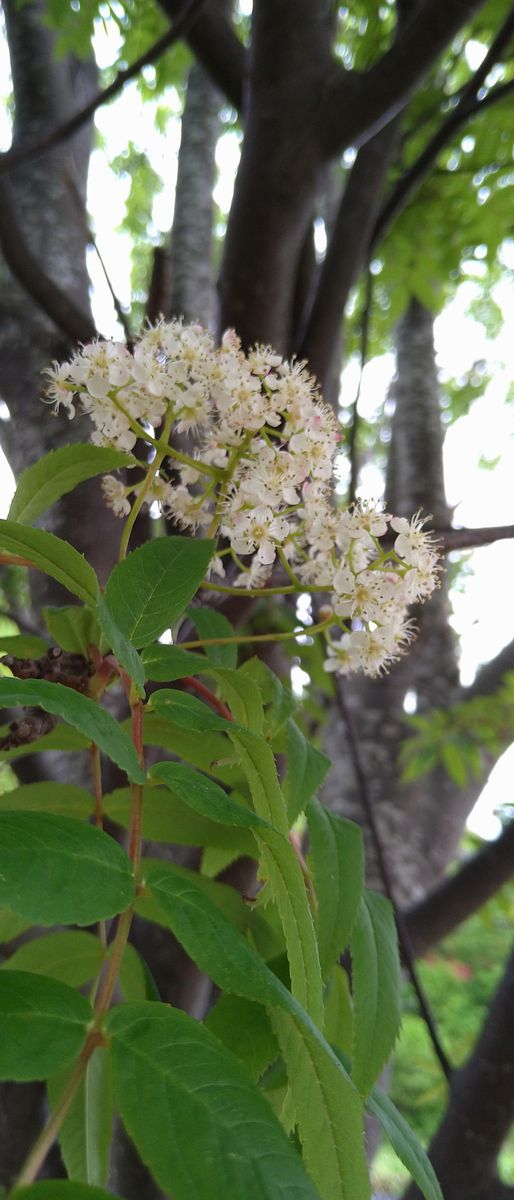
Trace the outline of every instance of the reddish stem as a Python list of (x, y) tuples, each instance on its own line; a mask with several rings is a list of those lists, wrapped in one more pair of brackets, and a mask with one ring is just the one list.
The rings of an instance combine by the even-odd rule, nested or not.
[[(136, 882), (140, 882), (141, 858), (142, 824), (143, 787), (137, 784), (131, 784), (131, 814), (129, 856), (134, 865)], [(140, 764), (144, 769), (143, 718), (144, 709), (142, 700), (138, 698), (131, 702), (132, 722), (132, 735), (133, 743), (137, 752)]]
[(183, 682), (194, 690), (212, 706), (220, 716), (232, 723), (233, 717), (228, 707), (208, 688), (195, 677), (184, 677)]
[(30, 568), (37, 569), (32, 561), (19, 556), (5, 553), (1, 553), (0, 556), (0, 563), (4, 564), (22, 566)]

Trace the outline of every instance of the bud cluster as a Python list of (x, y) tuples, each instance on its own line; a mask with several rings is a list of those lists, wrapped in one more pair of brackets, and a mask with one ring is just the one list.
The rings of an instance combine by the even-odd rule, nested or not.
[[(437, 582), (437, 553), (418, 516), (409, 521), (360, 505), (341, 513), (334, 504), (334, 461), (341, 435), (333, 413), (320, 401), (315, 382), (301, 363), (284, 361), (268, 347), (258, 346), (245, 355), (235, 334), (229, 330), (219, 348), (203, 328), (174, 321), (146, 329), (132, 354), (123, 344), (101, 342), (85, 345), (69, 362), (47, 369), (51, 380), (46, 393), (56, 412), (62, 406), (73, 418), (76, 405), (92, 419), (94, 444), (131, 451), (139, 438), (146, 439), (160, 455), (160, 465), (148, 483), (127, 487), (112, 475), (102, 481), (106, 500), (119, 516), (127, 516), (139, 489), (184, 528), (221, 535), (227, 545), (214, 561), (212, 571), (223, 578), (228, 557), (238, 568), (234, 584), (256, 590), (266, 584), (277, 556), (289, 579), (299, 589), (330, 593), (330, 607), (326, 607), (328, 654), (325, 669), (345, 673), (359, 669), (376, 676), (413, 636), (407, 606), (429, 597)], [(180, 449), (180, 435), (187, 435), (189, 454)], [(162, 425), (165, 431), (160, 441), (156, 434)]]

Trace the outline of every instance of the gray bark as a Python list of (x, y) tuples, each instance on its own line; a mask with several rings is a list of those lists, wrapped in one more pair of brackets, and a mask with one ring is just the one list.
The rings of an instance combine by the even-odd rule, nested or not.
[(206, 327), (214, 328), (216, 321), (216, 298), (213, 275), (213, 190), (215, 179), (215, 151), (220, 129), (219, 115), (221, 96), (199, 64), (195, 64), (190, 70), (183, 116), (173, 223), (169, 256), (171, 278), (168, 314), (172, 316), (183, 316), (186, 322), (198, 321)]
[[(59, 444), (90, 439), (88, 418), (77, 418), (71, 424), (62, 414), (54, 419), (40, 400), (44, 380), (40, 372), (56, 358), (63, 359), (74, 349), (38, 304), (34, 303), (4, 265), (0, 263), (0, 391), (12, 417), (0, 426), (2, 445), (16, 477), (22, 469)], [(17, 222), (40, 267), (86, 314), (90, 314), (88, 278), (85, 255), (88, 237), (81, 208), (85, 195), (91, 138), (91, 128), (87, 125), (71, 141), (14, 168), (9, 184), (15, 200)], [(12, 68), (15, 106), (13, 148), (20, 149), (39, 140), (58, 124), (63, 114), (81, 105), (93, 91), (95, 68), (68, 55), (56, 62), (54, 52), (55, 35), (44, 24), (44, 5), (40, 0), (20, 6), (10, 0), (4, 5)], [(106, 576), (112, 565), (112, 548), (120, 527), (102, 501), (98, 481), (83, 485), (71, 498), (55, 507), (44, 523), (86, 553), (102, 578)], [(67, 593), (35, 574), (31, 581), (35, 603), (70, 601)]]
[[(397, 889), (399, 903), (406, 904), (423, 894), (441, 873), (456, 846), (470, 804), (441, 770), (408, 786), (399, 782), (398, 753), (406, 732), (403, 704), (407, 690), (416, 692), (419, 711), (451, 703), (459, 693), (454, 638), (448, 622), (447, 590), (444, 578), (428, 604), (415, 613), (419, 634), (407, 656), (394, 666), (387, 676), (379, 680), (362, 679), (345, 688), (357, 725), (386, 854)], [(397, 373), (393, 388), (395, 411), (392, 423), (390, 461), (387, 482), (387, 508), (397, 515), (410, 515), (419, 508), (445, 525), (448, 517), (442, 473), (442, 433), (439, 414), (439, 395), (434, 359), (431, 314), (414, 301), (397, 329)], [(332, 722), (326, 747), (336, 764), (326, 787), (326, 802), (362, 822), (359, 794), (349, 762), (339, 719)], [(372, 881), (379, 887), (373, 852), (369, 847), (369, 863)]]

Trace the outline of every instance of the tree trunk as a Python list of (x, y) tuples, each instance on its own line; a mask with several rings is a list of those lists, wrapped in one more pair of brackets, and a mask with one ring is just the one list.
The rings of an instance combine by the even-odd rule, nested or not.
[(217, 308), (213, 274), (213, 191), (215, 180), (215, 152), (220, 129), (219, 113), (222, 98), (200, 65), (196, 63), (190, 70), (183, 116), (173, 223), (169, 256), (171, 277), (168, 316), (183, 316), (186, 322), (198, 321), (205, 327), (214, 328), (217, 323)]
[[(385, 851), (402, 905), (422, 895), (441, 873), (455, 848), (470, 804), (441, 770), (411, 784), (402, 786), (399, 779), (398, 753), (406, 732), (404, 702), (407, 691), (416, 693), (418, 710), (425, 711), (436, 705), (451, 703), (458, 693), (456, 655), (452, 631), (448, 624), (447, 587), (443, 576), (441, 587), (415, 616), (420, 634), (406, 657), (393, 667), (385, 678), (356, 680), (344, 688), (355, 719)], [(395, 402), (387, 486), (387, 508), (398, 515), (408, 515), (420, 508), (443, 524), (447, 521), (442, 469), (442, 435), (430, 313), (413, 300), (397, 331), (397, 374), (392, 390)], [(335, 763), (325, 790), (326, 801), (332, 806), (363, 823), (361, 799), (348, 757), (339, 714), (331, 723), (326, 749)], [(368, 867), (373, 884), (380, 887), (372, 845), (368, 847)]]
[[(514, 952), (506, 965), (504, 974), (495, 994), (475, 1048), (464, 1067), (457, 1071), (452, 1079), (448, 1109), (432, 1143), (430, 1155), (446, 1200), (499, 1200), (514, 1195), (514, 1189), (504, 1187), (498, 1179), (496, 1164), (499, 1152), (514, 1120), (514, 1045), (512, 1035), (512, 1016), (514, 1005)], [(415, 1186), (410, 1186), (405, 1195), (405, 1200), (421, 1200), (421, 1194)]]

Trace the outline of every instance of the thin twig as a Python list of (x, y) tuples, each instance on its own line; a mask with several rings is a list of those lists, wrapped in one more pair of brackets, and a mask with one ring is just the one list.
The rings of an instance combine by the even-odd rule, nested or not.
[(393, 907), (397, 927), (399, 943), (403, 961), (417, 998), (419, 1009), (425, 1023), (434, 1051), (446, 1079), (451, 1079), (452, 1068), (440, 1041), (436, 1026), (416, 968), (413, 951), (404, 917), (395, 900), (393, 881), (384, 851), (376, 817), (367, 775), (365, 769), (353, 716), (347, 702), (341, 682), (338, 680), (336, 686), (337, 703), (347, 731), (348, 744), (363, 809), (369, 828), (385, 892)]
[(49, 150), (72, 137), (96, 112), (100, 108), (125, 88), (125, 84), (136, 78), (145, 66), (149, 66), (155, 62), (176, 42), (188, 32), (204, 6), (206, 0), (190, 0), (169, 29), (128, 67), (123, 71), (119, 71), (112, 83), (98, 92), (92, 99), (69, 118), (33, 145), (17, 150), (7, 150), (0, 157), (0, 174)]
[(7, 151), (0, 156), (0, 174), (27, 161), (69, 138), (83, 126), (94, 114), (103, 105), (121, 92), (125, 84), (137, 76), (143, 68), (159, 59), (171, 46), (188, 32), (207, 0), (189, 0), (171, 27), (143, 54), (130, 66), (118, 72), (113, 82), (107, 87), (99, 92), (93, 99), (70, 118), (31, 146)]
[(114, 305), (117, 317), (123, 329), (126, 345), (129, 350), (133, 351), (133, 338), (128, 319), (114, 288), (107, 268), (89, 221), (86, 207), (83, 201), (75, 179), (70, 172), (66, 170), (66, 181), (70, 189), (79, 217), (88, 240), (96, 254)]

